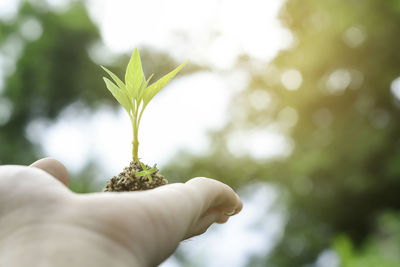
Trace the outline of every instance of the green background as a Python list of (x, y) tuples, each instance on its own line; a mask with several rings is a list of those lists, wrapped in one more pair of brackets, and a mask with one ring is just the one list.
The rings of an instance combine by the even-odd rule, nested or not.
[[(184, 151), (178, 155), (163, 169), (163, 173), (172, 181), (180, 181), (174, 177), (215, 176), (237, 189), (257, 181), (267, 182), (276, 187), (279, 193), (278, 205), (284, 205), (287, 212), (287, 220), (282, 238), (275, 245), (271, 253), (249, 259), (248, 266), (315, 266), (318, 256), (332, 250), (340, 256), (340, 266), (400, 266), (400, 99), (395, 97), (390, 86), (400, 74), (400, 1), (358, 0), (287, 0), (280, 11), (281, 22), (292, 32), (296, 44), (282, 51), (268, 64), (256, 66), (246, 54), (236, 64), (251, 75), (250, 86), (236, 94), (231, 101), (229, 122), (222, 130), (210, 133), (213, 148), (207, 156), (200, 157)], [(15, 34), (26, 17), (33, 17), (39, 21), (44, 32), (36, 41), (24, 41), (20, 53), (15, 58), (15, 71), (3, 70), (4, 78), (0, 98), (0, 164), (28, 164), (45, 155), (41, 149), (27, 138), (26, 128), (29, 122), (40, 119), (51, 125), (64, 108), (77, 101), (95, 110), (105, 103), (119, 109), (102, 83), (103, 72), (87, 55), (87, 46), (100, 39), (99, 31), (89, 18), (83, 3), (77, 2), (64, 13), (44, 12), (38, 7), (27, 3), (21, 4), (16, 21), (0, 21), (0, 52), (5, 53), (4, 46)], [(229, 151), (226, 137), (238, 129), (249, 130), (265, 127), (276, 122), (287, 134), (293, 145), (293, 151), (288, 157), (266, 161), (233, 154)], [(140, 47), (145, 73), (165, 73), (178, 65), (170, 56), (144, 47)], [(92, 179), (102, 168), (90, 160), (82, 172), (72, 174), (71, 190), (84, 193), (100, 190), (102, 185)], [(296, 69), (302, 74), (302, 84), (298, 90), (287, 90), (278, 79), (288, 69)], [(250, 103), (251, 95), (261, 88), (267, 91), (274, 104), (265, 109), (257, 109)], [(130, 55), (119, 55), (110, 68), (121, 76)], [(281, 112), (288, 109), (297, 111), (297, 121), (293, 126)], [(182, 76), (203, 68), (194, 65), (182, 72)], [(185, 255), (177, 255), (184, 266)]]

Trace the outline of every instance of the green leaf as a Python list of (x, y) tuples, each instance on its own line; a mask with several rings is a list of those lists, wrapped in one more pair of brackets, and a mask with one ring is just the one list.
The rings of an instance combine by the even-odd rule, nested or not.
[(144, 91), (145, 91), (151, 79), (154, 75), (153, 73), (144, 84), (143, 83), (140, 89), (136, 98), (136, 99), (138, 103), (139, 106), (141, 99), (142, 101)]
[(153, 170), (153, 172), (145, 171), (140, 171), (142, 172), (138, 172), (137, 171), (136, 176), (142, 177), (140, 176), (147, 176), (148, 180), (151, 182), (152, 182), (152, 178), (150, 174), (154, 172)]
[(157, 168), (153, 168), (149, 170), (148, 169), (148, 174), (151, 174), (157, 171)]
[(104, 80), (108, 89), (112, 94), (117, 101), (125, 108), (128, 113), (130, 113), (131, 108), (132, 110), (131, 103), (128, 96), (125, 91), (123, 91), (119, 88), (107, 78), (105, 77), (103, 77)]
[(147, 168), (145, 164), (141, 162), (142, 169), (145, 171), (147, 171)]
[(150, 183), (152, 183), (152, 178), (150, 174), (147, 175), (147, 176)]
[(125, 76), (125, 81), (127, 90), (130, 96), (136, 99), (137, 99), (138, 92), (145, 81), (142, 65), (138, 49), (135, 49), (135, 50), (128, 64)]
[(143, 95), (144, 109), (147, 105), (155, 95), (161, 91), (166, 85), (182, 68), (187, 62), (188, 61), (186, 61), (175, 69), (160, 79), (156, 82), (150, 85), (145, 91)]
[(143, 93), (145, 89), (147, 86), (147, 84), (145, 80), (143, 80), (143, 83), (141, 85), (139, 90), (138, 90), (135, 98), (137, 102), (138, 105), (138, 107), (142, 99)]
[(139, 172), (136, 173), (136, 176), (143, 176), (147, 175), (148, 180), (151, 182), (152, 182), (152, 178), (150, 174), (151, 174), (157, 171), (157, 168), (153, 168), (149, 170), (147, 170), (147, 168), (145, 164), (141, 162), (141, 164), (143, 171)]
[(148, 78), (146, 83), (148, 84), (154, 75), (155, 74), (151, 74), (149, 78)]
[(117, 85), (117, 86), (123, 90), (126, 90), (126, 87), (124, 83), (113, 73), (109, 70), (103, 66), (101, 66), (102, 69), (107, 72)]

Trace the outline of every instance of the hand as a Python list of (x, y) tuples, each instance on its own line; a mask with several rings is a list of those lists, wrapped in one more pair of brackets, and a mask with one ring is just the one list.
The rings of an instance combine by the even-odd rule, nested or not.
[(241, 210), (242, 204), (239, 198), (230, 187), (218, 181), (206, 178), (194, 178), (185, 183), (167, 185), (151, 190), (138, 192), (75, 194), (67, 188), (69, 180), (66, 168), (54, 159), (46, 158), (36, 162), (29, 167), (23, 166), (0, 166), (0, 266), (32, 266), (48, 266), (67, 267), (82, 266), (88, 267), (95, 266), (114, 266), (156, 266), (173, 253), (181, 240), (204, 233), (213, 222), (224, 223), (228, 218)]

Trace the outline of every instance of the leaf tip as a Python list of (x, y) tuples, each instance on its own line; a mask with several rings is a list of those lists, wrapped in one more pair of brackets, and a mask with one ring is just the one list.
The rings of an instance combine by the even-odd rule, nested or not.
[(101, 65), (99, 66), (106, 72), (108, 72), (108, 69)]

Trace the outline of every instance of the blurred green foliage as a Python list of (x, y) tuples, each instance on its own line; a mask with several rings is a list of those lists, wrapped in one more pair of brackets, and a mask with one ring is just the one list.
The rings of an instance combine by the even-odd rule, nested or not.
[[(283, 237), (270, 255), (252, 259), (249, 266), (310, 266), (326, 248), (332, 248), (340, 257), (342, 266), (398, 266), (399, 258), (390, 251), (398, 251), (400, 218), (396, 215), (400, 207), (400, 102), (390, 91), (392, 81), (400, 75), (400, 2), (396, 0), (381, 1), (377, 0), (287, 0), (281, 12), (282, 23), (292, 32), (294, 39), (292, 46), (282, 51), (269, 65), (261, 65), (244, 55), (236, 66), (250, 74), (250, 83), (246, 90), (239, 92), (233, 100), (230, 109), (231, 119), (223, 130), (211, 133), (212, 148), (207, 155), (199, 156), (183, 151), (162, 172), (173, 181), (180, 181), (179, 177), (209, 176), (217, 178), (237, 188), (253, 181), (264, 181), (276, 184), (287, 206), (288, 218)], [(0, 22), (0, 52), (5, 43), (22, 41), (23, 48), (17, 58), (15, 71), (6, 77), (0, 99), (10, 104), (12, 113), (9, 118), (0, 124), (0, 164), (27, 164), (42, 156), (42, 152), (27, 137), (27, 125), (34, 120), (53, 121), (66, 106), (78, 101), (94, 109), (101, 103), (115, 104), (102, 83), (103, 72), (88, 56), (88, 47), (99, 40), (99, 32), (90, 20), (83, 5), (77, 1), (65, 14), (43, 11), (26, 2), (22, 6), (16, 20), (9, 22)], [(228, 138), (234, 132), (265, 129), (272, 124), (277, 125), (293, 142), (293, 150), (289, 157), (270, 160), (256, 160), (249, 156), (236, 155), (229, 149)], [(167, 55), (144, 49), (141, 53), (146, 73), (164, 73), (175, 66), (175, 62)], [(78, 192), (88, 192), (99, 188), (88, 177), (94, 176), (99, 169), (92, 161), (78, 177), (87, 177), (72, 184), (72, 189)], [(37, 19), (44, 31), (38, 40), (26, 41), (19, 35), (21, 24), (27, 17)], [(122, 55), (110, 69), (121, 77), (129, 57)], [(271, 101), (268, 106), (257, 106), (250, 100), (265, 93)]]
[[(338, 232), (344, 232), (359, 246), (373, 229), (373, 223), (381, 212), (387, 209), (398, 209), (400, 205), (400, 120), (399, 99), (395, 99), (390, 90), (392, 81), (399, 76), (400, 56), (397, 51), (400, 44), (400, 13), (398, 1), (351, 0), (344, 1), (288, 1), (282, 13), (282, 19), (291, 30), (297, 41), (297, 45), (287, 51), (283, 51), (273, 62), (274, 66), (280, 70), (291, 68), (299, 69), (303, 77), (303, 82), (299, 91), (289, 91), (279, 85), (271, 88), (281, 103), (275, 112), (286, 106), (294, 107), (297, 111), (299, 119), (290, 134), (295, 143), (295, 148), (291, 156), (283, 165), (275, 179), (291, 192), (289, 220), (284, 237), (272, 256), (271, 261), (277, 266), (297, 266), (301, 263), (311, 263), (322, 247), (329, 245)], [(303, 241), (297, 250), (289, 250), (291, 241), (296, 238)], [(309, 191), (299, 190), (299, 180), (310, 185)]]
[[(291, 193), (289, 220), (283, 240), (276, 248), (271, 260), (277, 266), (297, 266), (301, 263), (311, 263), (322, 247), (329, 245), (337, 232), (344, 232), (359, 246), (372, 230), (373, 222), (382, 210), (400, 208), (400, 115), (398, 101), (391, 93), (390, 89), (392, 81), (399, 76), (400, 56), (397, 50), (400, 44), (399, 32), (400, 10), (394, 7), (399, 1), (353, 1), (288, 1), (282, 14), (283, 20), (292, 31), (298, 43), (294, 48), (282, 52), (273, 62), (274, 66), (280, 70), (291, 68), (299, 69), (303, 77), (303, 83), (299, 91), (289, 91), (279, 86), (272, 87), (281, 105), (275, 111), (286, 106), (294, 107), (298, 113), (299, 119), (297, 125), (290, 132), (296, 146), (294, 152), (281, 168), (277, 182), (285, 186)], [(289, 250), (291, 241), (296, 238), (303, 241), (297, 250)], [(310, 189), (306, 192), (299, 190), (298, 181), (310, 184)]]
[(400, 218), (399, 214), (389, 212), (379, 217), (378, 222), (378, 226), (375, 233), (369, 237), (367, 241), (362, 245), (361, 249), (355, 250), (353, 243), (347, 236), (339, 236), (335, 239), (333, 247), (340, 257), (342, 267), (373, 267), (377, 266), (384, 267), (395, 267), (400, 265), (400, 223), (399, 225)]
[[(189, 160), (187, 156), (183, 163), (176, 162), (170, 170), (172, 175), (179, 174), (185, 176), (201, 174), (216, 177), (232, 185), (240, 186), (252, 180), (258, 179), (280, 185), (283, 200), (288, 204), (288, 220), (283, 237), (270, 255), (252, 260), (251, 266), (305, 266), (314, 263), (320, 253), (332, 245), (338, 234), (345, 234), (351, 241), (355, 250), (367, 241), (370, 234), (374, 233), (373, 225), (378, 215), (389, 209), (399, 210), (400, 204), (400, 104), (390, 91), (392, 81), (400, 75), (400, 26), (400, 1), (354, 0), (313, 0), (307, 1), (287, 0), (280, 14), (282, 22), (292, 32), (294, 40), (292, 46), (282, 52), (268, 65), (261, 68), (245, 56), (237, 67), (247, 70), (251, 78), (250, 86), (244, 91), (239, 93), (232, 103), (231, 122), (221, 131), (213, 134), (212, 154), (201, 158), (194, 156)], [(230, 152), (228, 140), (230, 134), (248, 129), (255, 131), (266, 128), (273, 123), (278, 124), (283, 132), (290, 137), (294, 145), (291, 155), (285, 159), (262, 161), (236, 155)], [(273, 103), (262, 109), (251, 103), (252, 94), (265, 91)], [(373, 249), (366, 249), (362, 255), (380, 259), (379, 253)], [(346, 264), (347, 258), (343, 258), (343, 266), (354, 266)]]
[[(0, 163), (15, 164), (29, 164), (40, 156), (40, 149), (34, 146), (27, 138), (26, 129), (28, 123), (38, 119), (44, 119), (51, 120), (56, 118), (60, 111), (68, 105), (77, 100), (81, 101), (86, 105), (92, 106), (101, 97), (107, 96), (103, 89), (102, 81), (91, 77), (100, 77), (102, 72), (90, 59), (87, 52), (87, 47), (94, 41), (99, 39), (99, 34), (97, 29), (89, 19), (82, 4), (76, 4), (67, 12), (61, 14), (43, 11), (26, 2), (22, 6), (16, 19), (10, 23), (0, 23), (0, 28), (2, 44), (11, 42), (10, 50), (22, 43), (23, 48), (20, 54), (16, 53), (16, 58), (10, 60), (16, 60), (15, 72), (6, 78), (1, 98), (10, 102), (12, 111), (9, 119), (0, 126)], [(23, 39), (19, 30), (22, 24), (27, 18), (36, 20), (40, 23), (43, 32), (39, 39), (30, 42)]]

